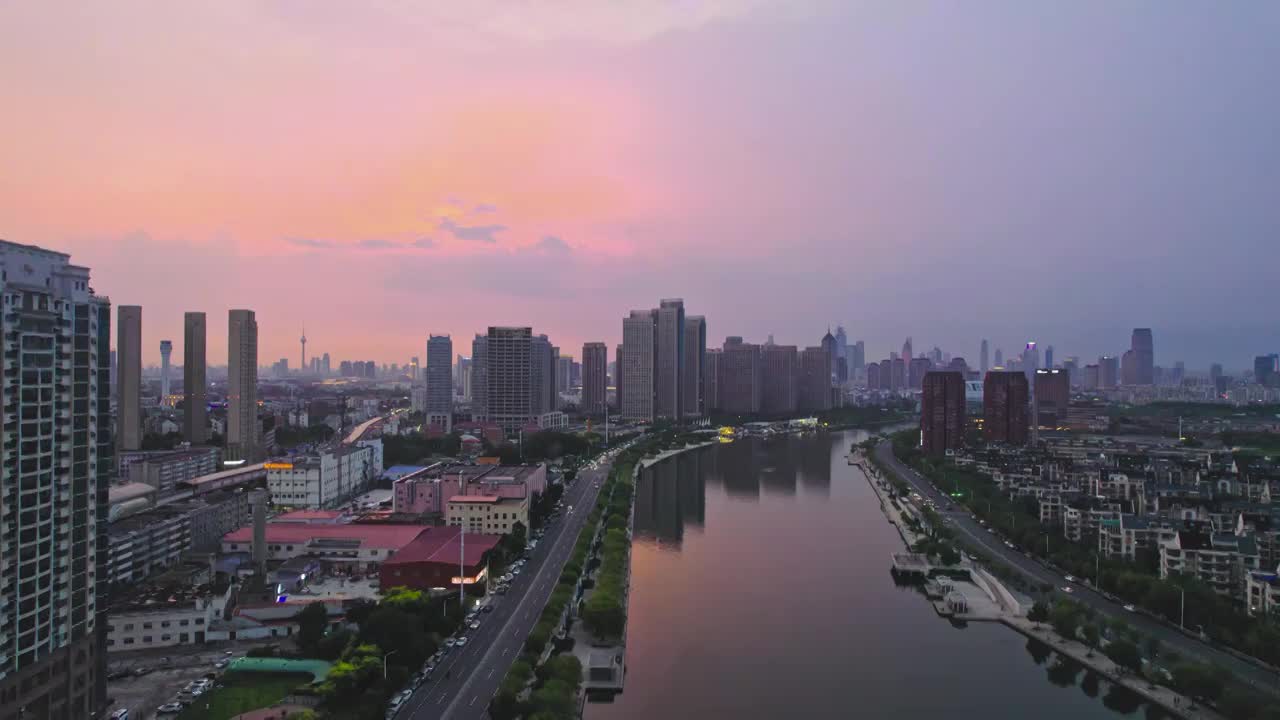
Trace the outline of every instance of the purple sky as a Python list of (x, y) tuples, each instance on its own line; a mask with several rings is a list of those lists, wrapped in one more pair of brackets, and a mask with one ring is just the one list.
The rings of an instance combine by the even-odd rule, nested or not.
[(297, 338), (305, 324), (312, 351), (391, 362), (422, 354), (427, 333), (452, 333), (461, 352), (487, 324), (529, 324), (576, 356), (584, 340), (617, 341), (625, 312), (681, 295), (690, 313), (706, 314), (711, 344), (730, 334), (809, 345), (839, 322), (878, 359), (912, 335), (919, 350), (936, 345), (975, 361), (980, 336), (1011, 353), (1030, 339), (1085, 358), (1125, 349), (1132, 326), (1154, 327), (1157, 364), (1249, 366), (1253, 354), (1280, 350), (1272, 283), (1280, 258), (1280, 5), (1264, 2), (772, 2), (768, 0), (650, 3), (335, 3), (300, 1), (273, 3), (9, 3), (0, 9), (0, 83), (6, 99), (0, 145), (0, 238), (60, 249), (93, 268), (95, 287), (118, 303), (144, 305), (145, 358), (156, 361), (159, 339), (172, 339), (180, 358), (182, 310), (210, 313), (210, 361), (223, 362), (226, 309), (245, 306), (258, 311), (263, 365), (285, 355), (297, 364)]

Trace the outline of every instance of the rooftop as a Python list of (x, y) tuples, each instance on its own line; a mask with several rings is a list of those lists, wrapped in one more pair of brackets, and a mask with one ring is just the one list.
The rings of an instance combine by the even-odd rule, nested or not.
[[(314, 541), (337, 540), (358, 541), (361, 547), (391, 548), (400, 551), (428, 528), (422, 525), (362, 524), (333, 524), (285, 523), (269, 522), (266, 527), (266, 542), (274, 544), (306, 544)], [(224, 535), (223, 542), (252, 544), (253, 527), (245, 527)]]
[(456, 495), (449, 498), (449, 503), (463, 503), (490, 504), (500, 502), (501, 498), (497, 496), (487, 495)]
[(435, 562), (462, 563), (468, 565), (478, 564), (482, 560), (485, 553), (497, 546), (501, 539), (499, 535), (468, 533), (462, 539), (462, 528), (456, 526), (431, 527), (423, 531), (410, 543), (385, 562), (384, 565), (418, 562)]

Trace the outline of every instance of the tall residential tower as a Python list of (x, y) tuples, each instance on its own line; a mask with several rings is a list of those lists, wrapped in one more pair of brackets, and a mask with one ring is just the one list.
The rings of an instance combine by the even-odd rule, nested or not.
[(259, 426), (257, 418), (257, 388), (258, 328), (254, 311), (238, 309), (229, 311), (228, 340), (228, 364), (227, 457), (231, 460), (242, 460), (253, 462), (259, 460)]

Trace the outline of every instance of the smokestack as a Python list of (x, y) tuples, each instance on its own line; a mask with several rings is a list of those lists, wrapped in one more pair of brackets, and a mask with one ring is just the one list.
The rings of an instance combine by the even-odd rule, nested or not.
[(260, 575), (265, 575), (266, 554), (266, 518), (267, 492), (263, 490), (256, 490), (250, 493), (250, 503), (252, 508), (253, 534), (252, 558), (256, 572)]

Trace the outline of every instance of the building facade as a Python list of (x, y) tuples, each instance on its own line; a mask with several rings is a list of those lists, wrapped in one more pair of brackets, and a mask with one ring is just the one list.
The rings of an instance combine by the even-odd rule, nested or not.
[(721, 409), (719, 386), (720, 370), (723, 351), (717, 348), (707, 349), (705, 357), (703, 392), (703, 401), (706, 411), (710, 413)]
[(656, 314), (653, 310), (634, 310), (623, 322), (623, 342), (621, 354), (618, 358), (619, 372), (622, 382), (619, 387), (621, 398), (621, 414), (624, 420), (651, 422), (656, 418), (655, 402)]
[(141, 448), (143, 431), (142, 422), (141, 389), (142, 307), (121, 305), (117, 309), (118, 316), (117, 335), (117, 379), (119, 384), (117, 394), (117, 440), (121, 450), (137, 450)]
[(0, 475), (0, 636), (0, 719), (80, 720), (105, 710), (105, 597), (98, 579), (106, 576), (107, 546), (108, 482), (114, 464), (110, 414), (110, 303), (89, 289), (89, 269), (71, 264), (69, 255), (0, 240), (0, 326), (4, 339), (0, 392), (6, 418), (0, 437), (4, 471)]
[(925, 453), (936, 456), (963, 446), (965, 425), (965, 388), (963, 374), (951, 371), (931, 371), (925, 375), (922, 383), (921, 446)]
[(654, 409), (655, 418), (679, 419), (682, 415), (683, 400), (685, 324), (685, 312), (682, 299), (663, 299), (655, 313)]
[(488, 352), (487, 347), (488, 339), (487, 335), (477, 334), (473, 340), (469, 382), (470, 393), (471, 420), (478, 422), (486, 422), (488, 418)]
[(719, 378), (719, 399), (722, 411), (734, 414), (752, 414), (760, 412), (762, 387), (762, 367), (760, 346), (743, 342), (742, 337), (728, 337), (725, 342), (722, 351), (718, 370)]
[(1038, 428), (1052, 430), (1065, 424), (1068, 406), (1070, 401), (1070, 380), (1068, 371), (1058, 368), (1042, 368), (1035, 371), (1034, 391), (1035, 413), (1034, 423)]
[(683, 373), (682, 381), (683, 411), (684, 417), (699, 417), (706, 412), (704, 397), (706, 342), (706, 324), (704, 316), (686, 316), (684, 323)]
[(799, 409), (808, 412), (822, 412), (830, 409), (832, 405), (832, 357), (829, 350), (819, 347), (806, 347), (799, 356), (798, 395)]
[(1013, 445), (1025, 445), (1028, 437), (1028, 415), (1029, 387), (1024, 374), (1020, 372), (1002, 371), (991, 371), (985, 374), (983, 393), (983, 439), (989, 443), (1003, 443)]
[(531, 327), (489, 327), (485, 345), (486, 359), (485, 367), (487, 394), (487, 420), (500, 426), (507, 436), (514, 435), (533, 418), (532, 405), (531, 371), (533, 335)]
[(298, 508), (319, 509), (336, 507), (369, 488), (373, 480), (381, 474), (381, 460), (372, 443), (332, 447), (307, 456), (297, 456), (287, 461), (267, 463), (267, 487), (274, 503)]
[(453, 349), (450, 335), (430, 335), (427, 344), (427, 361), (425, 377), (425, 388), (426, 392), (424, 412), (426, 426), (448, 434), (452, 430), (453, 393), (452, 366)]
[(761, 412), (768, 414), (792, 414), (798, 409), (798, 353), (795, 345), (770, 345), (761, 349)]
[(584, 344), (582, 352), (582, 395), (581, 410), (583, 414), (594, 417), (604, 415), (606, 411), (608, 382), (607, 375), (607, 346), (601, 342), (589, 342)]
[(230, 460), (256, 461), (259, 457), (259, 426), (257, 415), (258, 328), (254, 311), (249, 310), (230, 310), (228, 331), (227, 456)]

